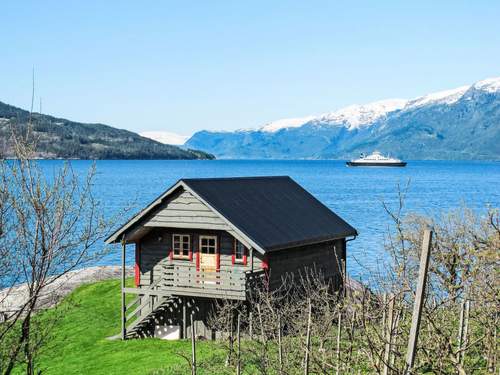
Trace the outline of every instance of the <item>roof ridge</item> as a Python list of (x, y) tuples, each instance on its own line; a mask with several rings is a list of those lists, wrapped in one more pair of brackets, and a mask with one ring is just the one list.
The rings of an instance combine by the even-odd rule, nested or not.
[(290, 176), (286, 175), (274, 175), (270, 176), (242, 176), (220, 177), (212, 177), (190, 178), (181, 178), (180, 181), (195, 181), (202, 180), (200, 181), (206, 180), (204, 181), (223, 180), (246, 180), (267, 179), (281, 179), (283, 178), (292, 179)]

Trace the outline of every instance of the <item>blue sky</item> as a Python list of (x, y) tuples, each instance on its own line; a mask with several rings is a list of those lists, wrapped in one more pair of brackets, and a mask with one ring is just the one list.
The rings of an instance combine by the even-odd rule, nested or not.
[(43, 97), (43, 112), (78, 121), (100, 122), (135, 131), (160, 130), (189, 134), (200, 129), (231, 129), (256, 127), (273, 120), (328, 112), (350, 104), (397, 97), (407, 98), (456, 87), (500, 74), (500, 1), (492, 1), (310, 1), (27, 1), (3, 0), (0, 9), (0, 100), (27, 109), (30, 103), (32, 66), (36, 72), (36, 97)]

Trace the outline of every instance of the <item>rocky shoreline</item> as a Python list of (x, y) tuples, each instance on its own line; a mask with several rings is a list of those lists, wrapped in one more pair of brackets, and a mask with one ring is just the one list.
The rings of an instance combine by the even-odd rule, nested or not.
[[(41, 296), (37, 305), (37, 309), (46, 309), (54, 306), (63, 298), (69, 294), (80, 285), (105, 280), (119, 278), (121, 275), (121, 266), (94, 266), (73, 271), (63, 276), (52, 283), (45, 288)], [(0, 313), (4, 318), (19, 310), (27, 300), (28, 296), (27, 284), (20, 284), (11, 288), (0, 290)], [(133, 267), (127, 267), (126, 271), (127, 277), (133, 275)], [(0, 322), (3, 317), (0, 315)]]

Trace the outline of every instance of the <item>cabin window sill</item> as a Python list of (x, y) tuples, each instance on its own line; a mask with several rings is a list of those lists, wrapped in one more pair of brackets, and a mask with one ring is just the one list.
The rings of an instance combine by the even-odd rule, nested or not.
[(182, 260), (189, 261), (191, 260), (189, 256), (185, 256), (173, 255), (172, 259), (175, 260)]

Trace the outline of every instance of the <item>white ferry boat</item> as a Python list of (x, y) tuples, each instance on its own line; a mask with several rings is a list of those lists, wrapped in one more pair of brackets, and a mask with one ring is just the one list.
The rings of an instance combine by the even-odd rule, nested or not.
[(370, 155), (366, 156), (362, 153), (360, 158), (345, 162), (348, 167), (366, 166), (374, 166), (401, 167), (405, 167), (407, 163), (399, 159), (387, 157), (381, 154), (380, 152), (376, 151)]

